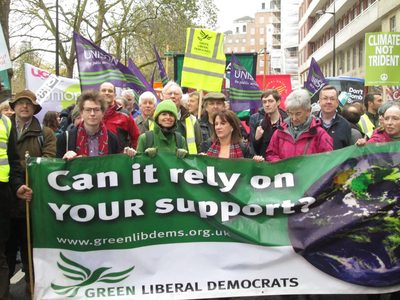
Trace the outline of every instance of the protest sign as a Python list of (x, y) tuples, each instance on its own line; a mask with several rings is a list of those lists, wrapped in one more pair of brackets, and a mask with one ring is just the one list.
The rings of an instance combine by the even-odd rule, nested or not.
[(365, 84), (366, 86), (381, 85), (400, 85), (400, 74), (398, 71), (400, 64), (400, 32), (376, 32), (372, 33), (366, 33), (365, 37), (366, 53)]
[(10, 59), (10, 57), (8, 49), (4, 36), (2, 26), (0, 26), (0, 72), (1, 70), (5, 70), (13, 67)]
[(188, 299), (287, 294), (340, 294), (385, 293), (400, 289), (400, 253), (398, 224), (400, 205), (399, 160), (399, 142), (392, 142), (384, 145), (374, 144), (363, 147), (352, 147), (320, 154), (296, 157), (276, 163), (258, 163), (244, 159), (223, 159), (193, 155), (181, 160), (172, 154), (160, 153), (154, 158), (139, 154), (134, 159), (122, 154), (99, 157), (78, 158), (70, 163), (60, 159), (34, 158), (28, 169), (29, 181), (34, 193), (32, 202), (35, 275), (35, 299), (104, 299)]

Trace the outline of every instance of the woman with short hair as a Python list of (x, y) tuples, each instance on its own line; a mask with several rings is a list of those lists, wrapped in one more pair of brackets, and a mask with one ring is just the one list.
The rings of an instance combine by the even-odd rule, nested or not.
[(304, 90), (295, 90), (286, 98), (286, 109), (288, 116), (274, 133), (267, 149), (267, 161), (273, 162), (295, 156), (305, 155), (331, 151), (333, 150), (333, 140), (325, 130), (320, 126), (322, 121), (311, 114), (311, 101), (308, 92)]

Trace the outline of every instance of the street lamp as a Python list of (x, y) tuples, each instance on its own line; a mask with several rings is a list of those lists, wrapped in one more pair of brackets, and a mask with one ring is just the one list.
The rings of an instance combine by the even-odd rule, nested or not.
[(328, 12), (323, 10), (319, 10), (315, 13), (318, 15), (330, 14), (333, 15), (334, 20), (333, 29), (334, 30), (333, 35), (333, 77), (335, 77), (335, 67), (336, 69), (335, 62), (335, 43), (336, 27), (336, 23), (335, 6), (335, 1), (333, 1), (333, 12)]

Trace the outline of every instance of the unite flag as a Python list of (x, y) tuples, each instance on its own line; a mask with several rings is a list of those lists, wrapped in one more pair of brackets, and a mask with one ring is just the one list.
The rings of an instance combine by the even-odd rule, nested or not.
[(326, 80), (318, 64), (313, 57), (311, 60), (308, 76), (307, 79), (305, 86), (305, 88), (310, 95), (311, 96), (313, 96), (320, 88), (326, 84)]
[(160, 57), (155, 45), (154, 43), (153, 45), (154, 49), (157, 60), (159, 71), (160, 76), (163, 87), (168, 83), (169, 79), (166, 72)]

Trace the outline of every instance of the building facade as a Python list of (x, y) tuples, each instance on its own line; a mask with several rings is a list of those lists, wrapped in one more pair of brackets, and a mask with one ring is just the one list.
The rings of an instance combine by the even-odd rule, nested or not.
[[(298, 32), (298, 10), (299, 0), (289, 0), (285, 1), (277, 0), (271, 0), (267, 1), (260, 1), (260, 9), (254, 13), (254, 17), (247, 16), (234, 20), (232, 26), (233, 30), (225, 31), (225, 52), (229, 53), (258, 52), (257, 75), (268, 74), (286, 74), (297, 75), (298, 57), (298, 40), (297, 36)], [(297, 76), (292, 76), (292, 87), (295, 88), (298, 84)], [(264, 50), (265, 46), (268, 53), (266, 59), (264, 56)]]
[[(299, 53), (298, 60), (300, 80), (300, 86), (304, 86), (304, 84), (307, 79), (308, 71), (312, 56), (317, 61), (325, 77), (338, 76), (344, 76), (360, 78), (365, 78), (365, 43), (364, 41), (365, 33), (372, 32), (393, 32), (400, 31), (400, 0), (302, 0), (299, 9)], [(335, 72), (333, 72), (333, 50), (334, 32), (335, 34)], [(320, 15), (316, 13), (321, 9), (327, 13)], [(334, 20), (333, 12), (335, 15), (336, 22), (335, 31), (333, 26)]]

